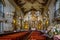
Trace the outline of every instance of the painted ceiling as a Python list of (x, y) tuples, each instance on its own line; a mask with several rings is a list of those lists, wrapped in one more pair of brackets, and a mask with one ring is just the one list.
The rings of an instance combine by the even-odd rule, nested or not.
[(29, 11), (33, 9), (35, 10), (39, 10), (39, 11), (43, 9), (46, 4), (47, 4), (48, 0), (14, 0), (16, 4), (20, 7), (23, 12), (25, 12)]
[(50, 1), (52, 0), (14, 0), (14, 1), (21, 9), (24, 13), (28, 12), (32, 10), (44, 12), (44, 8), (46, 8), (46, 6), (49, 2)]

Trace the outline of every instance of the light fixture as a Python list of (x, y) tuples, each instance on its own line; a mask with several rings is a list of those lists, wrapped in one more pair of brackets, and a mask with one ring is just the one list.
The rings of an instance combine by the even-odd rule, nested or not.
[(16, 20), (14, 18), (13, 21), (14, 25), (16, 22)]

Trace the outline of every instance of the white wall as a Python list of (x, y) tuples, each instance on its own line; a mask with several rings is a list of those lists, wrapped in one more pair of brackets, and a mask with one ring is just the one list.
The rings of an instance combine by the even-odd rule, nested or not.
[(12, 14), (14, 13), (11, 13), (15, 11), (15, 8), (10, 4), (8, 0), (4, 0), (6, 5), (4, 8), (5, 18), (7, 21), (7, 23), (4, 23), (4, 31), (8, 31), (13, 29), (12, 24), (13, 15)]
[(54, 5), (55, 0), (52, 0), (49, 6), (49, 14), (50, 24), (52, 24), (52, 21), (54, 17), (55, 6)]

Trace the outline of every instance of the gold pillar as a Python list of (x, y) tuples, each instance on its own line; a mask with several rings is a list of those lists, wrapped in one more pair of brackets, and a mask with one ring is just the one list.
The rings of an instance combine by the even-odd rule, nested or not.
[(24, 30), (29, 30), (29, 26), (28, 21), (25, 21), (24, 24)]
[(17, 23), (16, 16), (16, 12), (14, 12), (13, 20), (12, 24), (13, 22), (12, 27), (13, 25), (13, 30), (17, 30)]

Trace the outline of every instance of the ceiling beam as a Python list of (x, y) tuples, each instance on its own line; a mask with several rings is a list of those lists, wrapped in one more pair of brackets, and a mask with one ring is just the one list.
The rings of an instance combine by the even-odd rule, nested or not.
[(11, 6), (17, 7), (18, 5), (13, 1), (15, 0), (7, 0), (13, 5)]

